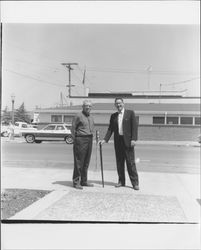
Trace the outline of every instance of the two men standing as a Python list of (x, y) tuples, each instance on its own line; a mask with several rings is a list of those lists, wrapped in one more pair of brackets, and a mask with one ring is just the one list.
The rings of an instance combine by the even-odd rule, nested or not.
[[(114, 132), (114, 143), (118, 176), (118, 182), (115, 187), (125, 186), (125, 161), (126, 161), (128, 173), (134, 190), (139, 190), (139, 184), (138, 175), (136, 167), (135, 162), (134, 148), (137, 140), (138, 127), (135, 115), (132, 110), (126, 110), (124, 107), (124, 102), (122, 98), (115, 98), (115, 107), (117, 108), (117, 112), (113, 113), (110, 118), (110, 123), (106, 134), (103, 140), (99, 142), (102, 144), (108, 142)], [(73, 183), (74, 187), (78, 189), (82, 189), (82, 186), (93, 186), (87, 182), (87, 173), (91, 155), (92, 149), (93, 136), (94, 126), (94, 121), (90, 114), (91, 108), (91, 102), (87, 100), (83, 102), (83, 108), (82, 112), (75, 116), (73, 120), (72, 129), (72, 133), (74, 140), (73, 152), (74, 154), (74, 162)]]

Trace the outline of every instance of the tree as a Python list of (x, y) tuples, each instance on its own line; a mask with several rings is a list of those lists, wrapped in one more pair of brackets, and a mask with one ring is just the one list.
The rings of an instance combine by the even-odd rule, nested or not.
[(26, 110), (24, 105), (24, 101), (18, 109), (16, 109), (15, 114), (15, 121), (18, 121), (30, 123), (31, 121), (31, 119)]
[(8, 123), (12, 121), (12, 116), (10, 110), (9, 112), (7, 105), (4, 110), (2, 112), (1, 121), (6, 124), (10, 124)]

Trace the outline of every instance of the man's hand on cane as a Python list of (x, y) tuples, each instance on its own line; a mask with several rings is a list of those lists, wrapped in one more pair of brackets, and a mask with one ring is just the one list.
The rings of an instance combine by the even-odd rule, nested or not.
[(137, 146), (136, 145), (136, 141), (135, 140), (131, 140), (131, 147)]
[(102, 145), (107, 142), (104, 140), (99, 140), (98, 144), (100, 145), (100, 144)]

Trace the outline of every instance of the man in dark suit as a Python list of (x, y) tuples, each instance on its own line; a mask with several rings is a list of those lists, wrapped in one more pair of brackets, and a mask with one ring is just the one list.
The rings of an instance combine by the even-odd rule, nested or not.
[(124, 106), (124, 102), (122, 98), (115, 98), (115, 106), (118, 112), (113, 113), (110, 118), (110, 122), (109, 127), (106, 134), (104, 138), (100, 143), (102, 144), (109, 141), (110, 138), (113, 132), (114, 134), (114, 143), (116, 159), (117, 169), (119, 179), (118, 184), (114, 187), (120, 187), (125, 186), (125, 161), (126, 161), (128, 173), (130, 178), (131, 183), (134, 189), (135, 190), (139, 190), (139, 181), (135, 161), (134, 147), (135, 147), (138, 135), (138, 126), (135, 115), (134, 111), (125, 109)]

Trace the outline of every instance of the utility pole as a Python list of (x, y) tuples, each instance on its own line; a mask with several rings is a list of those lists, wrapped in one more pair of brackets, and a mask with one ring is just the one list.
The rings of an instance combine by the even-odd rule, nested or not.
[(14, 109), (15, 95), (13, 94), (11, 95), (12, 107), (12, 124), (14, 127)]
[(78, 65), (78, 63), (62, 63), (60, 64), (64, 66), (68, 69), (69, 73), (69, 84), (65, 86), (68, 87), (68, 96), (70, 99), (71, 95), (71, 87), (75, 86), (76, 85), (72, 85), (71, 82), (71, 70), (72, 70), (74, 69), (70, 66), (73, 65)]

